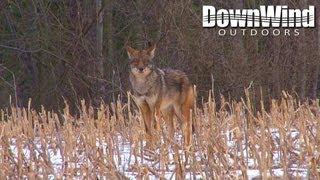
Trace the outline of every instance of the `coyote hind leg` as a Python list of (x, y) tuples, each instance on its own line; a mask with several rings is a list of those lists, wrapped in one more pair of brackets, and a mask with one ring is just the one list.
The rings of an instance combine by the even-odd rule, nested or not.
[(178, 119), (183, 135), (184, 140), (184, 144), (187, 148), (189, 147), (191, 143), (191, 139), (192, 131), (189, 127), (191, 124), (190, 120), (190, 116), (189, 111), (190, 113), (190, 108), (186, 106), (174, 106), (174, 108), (175, 114)]
[(184, 142), (186, 147), (189, 148), (192, 144), (192, 119), (190, 117), (190, 112), (191, 108), (188, 106), (182, 106), (183, 121), (182, 128), (184, 135)]
[(183, 129), (185, 146), (186, 146), (188, 150), (191, 147), (192, 143), (192, 135), (193, 129), (192, 118), (189, 116), (192, 114), (190, 114), (193, 107), (194, 99), (194, 95), (193, 88), (191, 87), (189, 87), (186, 94), (186, 98), (181, 107), (181, 109), (183, 117)]

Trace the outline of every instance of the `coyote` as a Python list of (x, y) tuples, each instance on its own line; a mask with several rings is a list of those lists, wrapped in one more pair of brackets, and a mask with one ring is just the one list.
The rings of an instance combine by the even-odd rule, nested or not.
[(151, 44), (147, 49), (141, 50), (136, 50), (126, 44), (125, 46), (130, 62), (130, 73), (129, 77), (131, 84), (135, 101), (141, 112), (143, 117), (147, 136), (152, 139), (152, 132), (156, 122), (161, 116), (165, 120), (169, 133), (170, 137), (174, 138), (174, 126), (173, 117), (176, 116), (182, 126), (184, 137), (184, 142), (187, 147), (191, 147), (192, 135), (192, 129), (193, 125), (190, 116), (190, 111), (193, 107), (195, 95), (193, 86), (184, 72), (167, 68), (168, 69), (160, 69), (154, 66), (153, 59), (155, 54), (156, 44)]

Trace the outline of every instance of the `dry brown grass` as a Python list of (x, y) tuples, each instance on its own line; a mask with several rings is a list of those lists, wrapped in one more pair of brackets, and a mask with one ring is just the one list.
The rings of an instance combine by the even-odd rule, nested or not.
[[(320, 108), (315, 105), (300, 104), (293, 98), (285, 94), (281, 100), (272, 102), (270, 111), (266, 112), (263, 107), (254, 107), (261, 110), (257, 113), (253, 113), (250, 97), (240, 102), (227, 102), (222, 99), (222, 107), (218, 110), (210, 95), (208, 100), (195, 110), (193, 118), (196, 126), (192, 150), (187, 153), (183, 151), (183, 146), (179, 129), (174, 140), (168, 138), (165, 127), (154, 135), (158, 140), (154, 149), (150, 149), (145, 146), (143, 124), (139, 114), (133, 107), (131, 102), (123, 105), (120, 101), (108, 106), (102, 104), (95, 117), (93, 108), (82, 105), (82, 111), (80, 117), (71, 116), (66, 106), (63, 115), (64, 125), (60, 125), (58, 115), (44, 110), (37, 112), (29, 108), (10, 108), (1, 112), (0, 131), (0, 161), (1, 177), (12, 178), (16, 179), (26, 177), (31, 179), (38, 178), (87, 178), (118, 179), (135, 178), (139, 179), (148, 177), (159, 178), (184, 177), (190, 179), (235, 179), (249, 179), (253, 177), (265, 179), (272, 177), (288, 178), (297, 177), (319, 179), (320, 149)], [(184, 161), (188, 155), (188, 162)]]

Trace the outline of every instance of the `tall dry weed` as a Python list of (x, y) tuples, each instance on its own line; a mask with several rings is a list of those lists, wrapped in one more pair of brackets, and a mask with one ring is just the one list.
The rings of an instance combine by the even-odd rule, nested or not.
[(319, 179), (320, 147), (320, 119), (319, 105), (302, 103), (284, 92), (282, 100), (273, 100), (268, 112), (261, 102), (261, 107), (254, 107), (251, 103), (249, 94), (240, 102), (226, 100), (221, 97), (221, 105), (218, 109), (211, 93), (209, 93), (209, 98), (196, 108), (193, 113), (193, 120), (195, 127), (193, 142), (193, 148), (188, 152), (184, 151), (181, 135), (181, 130), (177, 129), (174, 140), (169, 138), (165, 125), (162, 124), (160, 132), (155, 132), (155, 147), (151, 149), (146, 144), (144, 137), (143, 121), (139, 113), (130, 100), (125, 105), (119, 100), (109, 105), (101, 104), (100, 108), (96, 110), (81, 101), (81, 114), (77, 117), (70, 115), (67, 103), (63, 114), (58, 114), (42, 109), (42, 112), (36, 112), (29, 107), (25, 108), (17, 108), (13, 106), (1, 111), (0, 132), (0, 176), (8, 178), (93, 178), (112, 179), (141, 178), (150, 177), (170, 179), (174, 177), (178, 178), (199, 179), (230, 179), (237, 178), (242, 179), (279, 177), (283, 178), (300, 177)]

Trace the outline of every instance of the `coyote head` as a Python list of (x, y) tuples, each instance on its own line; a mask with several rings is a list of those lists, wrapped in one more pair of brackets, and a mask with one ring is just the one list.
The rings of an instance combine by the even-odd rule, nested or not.
[(149, 75), (153, 70), (154, 66), (152, 61), (154, 57), (155, 49), (156, 48), (155, 44), (151, 44), (147, 49), (141, 50), (137, 50), (127, 45), (124, 47), (126, 48), (130, 63), (130, 69), (134, 76), (139, 77), (145, 77)]

